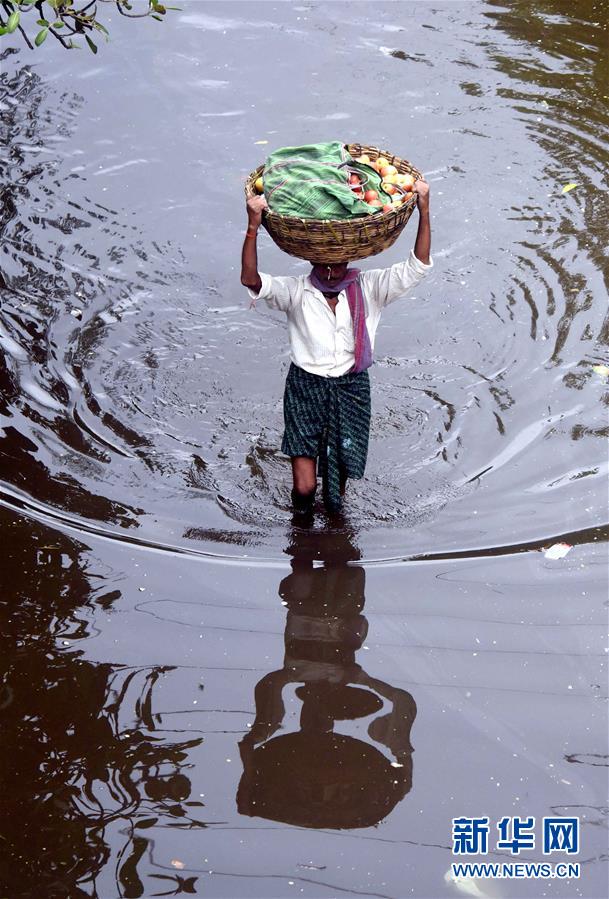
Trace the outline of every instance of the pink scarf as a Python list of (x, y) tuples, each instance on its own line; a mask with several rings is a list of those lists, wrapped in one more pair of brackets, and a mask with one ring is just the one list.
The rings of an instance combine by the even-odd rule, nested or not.
[(355, 361), (350, 373), (358, 373), (370, 367), (373, 361), (371, 343), (366, 324), (366, 314), (365, 301), (360, 281), (360, 269), (353, 268), (347, 270), (345, 276), (339, 283), (330, 285), (313, 271), (308, 275), (312, 285), (323, 293), (338, 293), (345, 289), (353, 324), (355, 346)]

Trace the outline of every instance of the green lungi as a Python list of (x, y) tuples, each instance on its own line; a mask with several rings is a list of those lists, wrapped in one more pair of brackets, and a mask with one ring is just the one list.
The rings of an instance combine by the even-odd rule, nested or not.
[(281, 451), (291, 457), (301, 456), (319, 459), (319, 474), (322, 478), (324, 502), (330, 511), (338, 511), (341, 505), (340, 476), (359, 479), (363, 477), (367, 458), (371, 411), (369, 370), (354, 374), (348, 373), (338, 377), (324, 377), (308, 372), (291, 363), (286, 381), (284, 397), (284, 413), (285, 429)]

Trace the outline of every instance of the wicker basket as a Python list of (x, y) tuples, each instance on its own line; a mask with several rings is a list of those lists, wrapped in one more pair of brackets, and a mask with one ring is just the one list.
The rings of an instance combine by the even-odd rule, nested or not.
[[(392, 246), (408, 221), (416, 204), (414, 194), (412, 199), (390, 212), (372, 214), (346, 220), (326, 220), (304, 219), (283, 215), (267, 210), (263, 215), (262, 223), (276, 244), (286, 253), (316, 263), (338, 263), (361, 259), (377, 254)], [(354, 158), (366, 153), (372, 160), (382, 156), (397, 168), (399, 173), (412, 174), (416, 179), (421, 177), (421, 173), (407, 161), (389, 152), (371, 146), (355, 143), (346, 145), (348, 151)], [(257, 195), (254, 186), (255, 180), (264, 174), (264, 165), (260, 165), (248, 178), (245, 187), (246, 198)]]

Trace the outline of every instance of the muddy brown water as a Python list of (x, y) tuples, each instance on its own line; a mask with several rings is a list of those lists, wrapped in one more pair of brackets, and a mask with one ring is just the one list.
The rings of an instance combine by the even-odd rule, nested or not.
[[(602, 896), (607, 895), (607, 416), (608, 74), (607, 3), (187, 3), (162, 25), (110, 16), (112, 39), (96, 56), (45, 44), (36, 54), (2, 38), (0, 413), (2, 576), (2, 896), (130, 898), (182, 894), (217, 897)], [(288, 365), (285, 321), (262, 306), (252, 313), (238, 281), (245, 176), (272, 147), (334, 138), (383, 144), (425, 170), (432, 189), (434, 275), (387, 311), (379, 329), (373, 379), (373, 426), (367, 478), (351, 486), (343, 522), (328, 522), (320, 509), (310, 531), (293, 527), (289, 511), (289, 465), (280, 453), (282, 384)], [(453, 817), (487, 815), (493, 827), (505, 815), (581, 818), (580, 880), (450, 881)], [(281, 274), (306, 271), (264, 237), (259, 250), (262, 270)], [(370, 266), (401, 260), (414, 241), (414, 218), (396, 245)], [(561, 560), (544, 554), (559, 541), (573, 547)], [(517, 860), (545, 860), (539, 843)], [(492, 844), (488, 859), (514, 860)]]

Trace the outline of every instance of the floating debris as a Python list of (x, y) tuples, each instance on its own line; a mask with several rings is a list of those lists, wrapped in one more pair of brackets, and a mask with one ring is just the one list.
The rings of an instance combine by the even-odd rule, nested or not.
[(465, 876), (456, 876), (450, 868), (444, 876), (445, 883), (454, 885), (459, 892), (469, 896), (477, 897), (477, 899), (488, 899), (488, 894), (481, 889), (473, 878)]
[(547, 549), (544, 554), (546, 559), (557, 560), (563, 558), (569, 553), (572, 548), (572, 545), (563, 542), (561, 543), (554, 544)]
[(185, 867), (184, 863), (180, 860), (176, 859), (172, 859), (171, 861), (171, 865), (175, 868), (179, 869), (183, 869)]
[(592, 371), (601, 376), (601, 377), (605, 377), (609, 376), (609, 366), (602, 364), (592, 365)]
[(567, 183), (562, 189), (562, 193), (565, 194), (571, 191), (577, 187), (579, 185), (576, 183)]
[(399, 59), (406, 61), (410, 58), (409, 57), (406, 52), (400, 49), (395, 49), (383, 46), (378, 48), (382, 54), (386, 56)]

